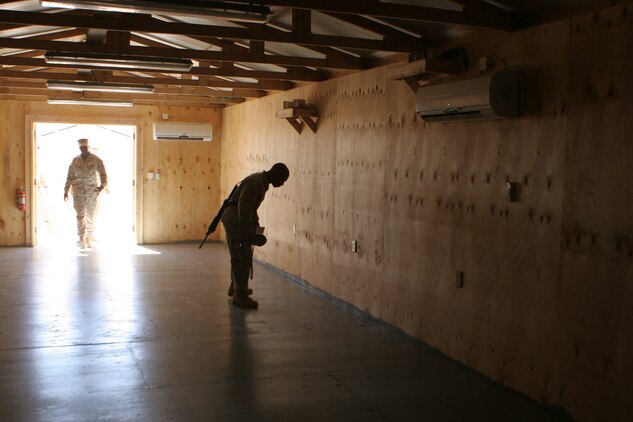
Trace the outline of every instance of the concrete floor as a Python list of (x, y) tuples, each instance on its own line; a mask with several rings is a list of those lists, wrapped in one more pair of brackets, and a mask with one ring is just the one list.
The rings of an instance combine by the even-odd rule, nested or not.
[(226, 294), (229, 277), (228, 252), (222, 243), (207, 243), (201, 251), (193, 244), (116, 248), (98, 247), (90, 251), (61, 250), (45, 251), (35, 248), (0, 248), (0, 420), (5, 421), (390, 421), (554, 421), (563, 420), (538, 404), (489, 380), (442, 355), (349, 312), (263, 266), (255, 265), (254, 296), (260, 303), (260, 310), (250, 311), (231, 307)]

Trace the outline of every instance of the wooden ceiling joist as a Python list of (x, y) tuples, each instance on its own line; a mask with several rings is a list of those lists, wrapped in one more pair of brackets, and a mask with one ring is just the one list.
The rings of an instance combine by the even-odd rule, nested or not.
[[(304, 67), (289, 66), (285, 68), (287, 72), (264, 72), (260, 77), (254, 71), (246, 69), (242, 69), (230, 62), (220, 61), (200, 60), (200, 68), (222, 68), (221, 76), (225, 76), (248, 77), (266, 79), (278, 79), (302, 81), (322, 81), (328, 78), (328, 75), (324, 72)], [(146, 46), (163, 47), (166, 45), (159, 42), (145, 38), (142, 36), (132, 35), (130, 39), (135, 42)], [(251, 42), (251, 48), (247, 48), (236, 45), (233, 43), (224, 43), (225, 47), (230, 47), (236, 51), (253, 54), (253, 43), (259, 44), (261, 42)], [(200, 40), (206, 42), (210, 41), (200, 37)], [(191, 72), (195, 72), (195, 67)]]
[(265, 96), (266, 96), (266, 91), (261, 90), (245, 89), (244, 89), (237, 88), (232, 90), (232, 94), (235, 96), (239, 97), (252, 98), (261, 98)]
[[(498, 9), (493, 12), (488, 8), (480, 7), (483, 2), (479, 1), (473, 2), (471, 7), (466, 7), (461, 11), (456, 11), (434, 8), (393, 3), (387, 3), (376, 0), (350, 1), (306, 0), (263, 0), (258, 3), (269, 6), (279, 6), (316, 10), (323, 12), (335, 12), (353, 15), (362, 15), (383, 18), (436, 22), (502, 30), (511, 30), (519, 28), (521, 24), (520, 20), (511, 13)], [(238, 3), (250, 3), (253, 1), (243, 0), (234, 0)], [(471, 1), (465, 0), (470, 5)]]
[[(4, 100), (25, 101), (46, 101), (49, 97), (45, 95), (37, 96), (28, 95), (8, 94), (2, 93), (2, 88), (0, 88), (0, 99)], [(227, 104), (204, 102), (181, 102), (176, 105), (183, 107), (198, 108), (206, 108), (219, 109), (224, 108)], [(133, 101), (134, 105), (166, 106), (174, 105), (173, 102), (153, 99), (138, 99)]]
[[(301, 47), (307, 50), (316, 52), (325, 56), (327, 61), (329, 59), (338, 63), (348, 63), (348, 69), (363, 69), (368, 67), (368, 64), (363, 60), (355, 56), (333, 48), (327, 47), (309, 45), (301, 44), (297, 44)], [(272, 32), (285, 32), (279, 29), (271, 27), (265, 27), (261, 29)], [(258, 24), (246, 22), (239, 22), (239, 24), (245, 27), (252, 27)], [(207, 41), (206, 37), (195, 38), (203, 41)]]
[(0, 15), (0, 22), (10, 24), (14, 23), (63, 27), (88, 28), (131, 32), (129, 31), (194, 36), (207, 36), (234, 39), (266, 41), (274, 42), (372, 50), (394, 52), (418, 52), (419, 46), (414, 43), (402, 42), (402, 39), (393, 40), (387, 37), (381, 40), (364, 39), (344, 36), (331, 36), (300, 32), (273, 32), (254, 27), (242, 28), (182, 23), (163, 22), (154, 20), (148, 15), (134, 14), (121, 14), (114, 17), (96, 14), (88, 19), (84, 16), (76, 16), (69, 14), (53, 14), (4, 10)]
[[(165, 78), (147, 78), (131, 76), (122, 76), (112, 75), (104, 77), (103, 82), (111, 82), (124, 83), (173, 85), (192, 86), (201, 86), (231, 88), (238, 88), (285, 91), (293, 87), (292, 83), (286, 81), (264, 80), (255, 83), (247, 82), (231, 82), (223, 80), (211, 79), (203, 84), (200, 80)], [(24, 72), (8, 70), (0, 70), (0, 78), (15, 78), (47, 80), (84, 81), (92, 82), (95, 79), (90, 75), (73, 74), (56, 72)]]
[[(168, 94), (184, 96), (195, 96), (218, 97), (242, 99), (243, 98), (260, 98), (266, 96), (266, 91), (260, 90), (236, 88), (234, 89), (213, 89), (213, 87), (195, 86), (181, 86), (154, 84), (151, 79), (145, 82), (154, 86), (154, 92), (158, 94)], [(41, 81), (22, 79), (0, 79), (0, 88), (4, 87), (9, 88), (15, 88), (36, 89), (41, 90), (41, 95), (45, 95), (46, 83)]]
[(139, 93), (121, 93), (77, 92), (58, 90), (49, 90), (45, 91), (35, 88), (26, 88), (2, 87), (4, 93), (8, 94), (28, 96), (46, 95), (50, 97), (77, 98), (84, 98), (115, 99), (122, 100), (126, 99), (137, 100), (150, 100), (154, 98), (159, 101), (168, 101), (173, 103), (184, 102), (195, 102), (202, 103), (204, 102), (218, 104), (235, 104), (243, 102), (243, 98), (236, 97), (220, 96), (187, 95), (165, 94), (158, 92), (145, 94)]
[[(325, 76), (320, 73), (312, 72), (299, 68), (291, 67), (285, 72), (263, 71), (255, 71), (247, 70), (236, 67), (230, 69), (222, 68), (194, 67), (189, 71), (185, 72), (170, 71), (171, 74), (180, 74), (212, 76), (237, 77), (257, 79), (284, 80), (307, 81), (320, 81), (325, 80)], [(94, 66), (84, 65), (47, 64), (44, 59), (13, 56), (0, 56), (0, 65), (22, 66), (34, 68), (56, 68), (91, 69), (95, 68)], [(144, 69), (138, 69), (141, 73)]]
[[(149, 47), (128, 46), (118, 53), (123, 54), (139, 56), (166, 57), (186, 58), (197, 60), (210, 60), (251, 63), (260, 63), (293, 66), (302, 66), (320, 68), (362, 70), (364, 67), (358, 63), (349, 61), (339, 56), (331, 55), (324, 59), (318, 58), (307, 58), (291, 56), (273, 55), (265, 55), (261, 57), (254, 57), (249, 53), (237, 53), (233, 52)], [(46, 41), (48, 40), (0, 38), (0, 48), (28, 49), (50, 51), (97, 53), (105, 54), (109, 52), (106, 45), (102, 45), (61, 41)]]
[[(322, 81), (352, 71), (363, 70), (387, 63), (406, 63), (392, 70), (392, 77), (405, 82), (414, 90), (434, 76), (458, 74), (454, 64), (427, 59), (432, 51), (447, 45), (489, 36), (490, 29), (508, 31), (609, 6), (609, 0), (588, 0), (580, 2), (519, 2), (508, 0), (464, 0), (403, 2), (384, 0), (258, 0), (256, 4), (271, 7), (273, 14), (267, 23), (244, 22), (226, 19), (224, 26), (216, 20), (207, 20), (157, 13), (126, 13), (49, 7), (33, 0), (0, 0), (0, 98), (44, 99), (55, 92), (46, 86), (45, 80), (105, 82), (154, 85), (156, 93), (147, 97), (137, 97), (137, 103), (150, 104), (174, 103), (205, 107), (219, 107), (295, 87), (295, 83)], [(59, 52), (187, 59), (194, 61), (194, 66), (186, 72), (139, 69), (106, 70), (101, 64), (55, 65), (46, 63), (44, 56), (47, 52)], [(230, 0), (235, 3), (252, 4), (254, 0)]]

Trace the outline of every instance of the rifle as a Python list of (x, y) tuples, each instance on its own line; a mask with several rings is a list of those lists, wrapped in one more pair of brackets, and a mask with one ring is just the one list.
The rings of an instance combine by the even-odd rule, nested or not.
[(203, 246), (208, 236), (215, 231), (221, 219), (223, 213), (225, 209), (230, 203), (230, 199), (237, 189), (239, 185), (239, 182), (233, 189), (226, 199), (224, 201), (217, 214), (214, 218), (210, 224), (203, 240), (199, 246), (199, 250)]

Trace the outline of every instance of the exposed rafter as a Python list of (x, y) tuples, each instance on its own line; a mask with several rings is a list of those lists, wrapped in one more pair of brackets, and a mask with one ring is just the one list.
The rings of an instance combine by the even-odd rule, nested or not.
[[(287, 90), (293, 87), (292, 83), (286, 81), (264, 80), (255, 83), (247, 82), (230, 82), (225, 80), (211, 79), (205, 82), (199, 80), (187, 79), (177, 79), (177, 85), (217, 87), (228, 88), (238, 88), (268, 90)], [(59, 80), (94, 81), (94, 78), (90, 75), (62, 73), (60, 72), (25, 72), (9, 70), (0, 70), (0, 77), (11, 78), (37, 79), (46, 80), (50, 79)], [(136, 83), (138, 84), (147, 83), (149, 78), (130, 76), (107, 75), (102, 80), (102, 82)], [(162, 77), (164, 78), (150, 78), (151, 84), (176, 85), (174, 78)]]
[(327, 12), (326, 14), (342, 21), (384, 36), (388, 36), (394, 39), (400, 38), (409, 42), (417, 43), (426, 48), (430, 47), (430, 44), (419, 38), (414, 37), (391, 27), (359, 15), (348, 14), (332, 12)]
[[(416, 6), (394, 3), (385, 3), (377, 0), (347, 1), (312, 0), (267, 0), (258, 2), (270, 6), (283, 6), (298, 9), (308, 9), (326, 12), (335, 12), (354, 15), (362, 15), (386, 18), (446, 23), (476, 27), (504, 30), (512, 30), (521, 27), (521, 20), (511, 13), (498, 9), (493, 12), (487, 8), (481, 7), (475, 7), (465, 8), (461, 11), (454, 11), (435, 8)], [(481, 6), (482, 1), (473, 2), (473, 6)], [(246, 0), (235, 0), (239, 3), (251, 3)]]
[[(348, 63), (350, 69), (361, 69), (369, 67), (367, 62), (357, 57), (339, 50), (329, 47), (325, 47), (301, 44), (297, 45), (308, 50), (316, 52), (325, 56), (332, 61), (343, 63)], [(279, 29), (270, 27), (265, 27), (260, 30), (272, 32), (284, 32)], [(255, 24), (244, 22), (239, 22), (240, 25), (247, 27), (253, 27)], [(196, 39), (209, 42), (207, 37), (196, 37)]]
[(193, 95), (173, 94), (157, 92), (151, 94), (129, 93), (100, 93), (94, 92), (88, 93), (72, 92), (57, 90), (51, 90), (43, 91), (42, 89), (32, 88), (0, 87), (0, 90), (5, 89), (7, 94), (20, 95), (29, 95), (34, 96), (45, 95), (69, 98), (102, 98), (123, 100), (124, 99), (152, 100), (153, 98), (159, 101), (168, 101), (173, 103), (184, 102), (206, 102), (212, 104), (234, 104), (244, 102), (243, 98), (228, 96), (219, 96)]
[[(268, 79), (280, 79), (302, 81), (321, 81), (327, 79), (327, 75), (323, 72), (303, 67), (281, 67), (287, 70), (284, 72), (263, 72), (261, 76), (257, 76), (254, 71), (245, 70), (234, 66), (227, 66), (228, 62), (222, 61), (218, 61), (200, 60), (200, 67), (210, 67), (221, 68), (221, 76), (229, 76), (248, 77)], [(220, 45), (225, 48), (238, 52), (249, 53), (249, 48), (244, 47), (222, 40), (210, 40), (199, 36), (199, 41), (208, 42), (214, 41), (214, 45)], [(158, 41), (152, 40), (141, 35), (131, 35), (130, 40), (145, 46), (160, 47), (164, 47), (167, 45)], [(194, 67), (191, 72), (196, 72)]]
[(0, 15), (0, 22), (50, 26), (86, 28), (93, 28), (117, 31), (132, 31), (193, 36), (205, 36), (286, 43), (361, 49), (396, 52), (413, 52), (419, 50), (419, 46), (414, 43), (403, 43), (401, 39), (395, 40), (388, 38), (381, 40), (365, 39), (341, 36), (331, 36), (308, 33), (303, 31), (283, 32), (274, 33), (262, 29), (252, 28), (241, 28), (155, 21), (147, 15), (129, 14), (121, 14), (114, 16), (104, 16), (100, 14), (96, 14), (88, 19), (83, 16), (76, 16), (69, 14), (54, 14), (14, 11), (3, 11)]
[[(322, 75), (316, 74), (307, 71), (303, 72), (301, 68), (291, 68), (286, 72), (260, 71), (245, 70), (236, 67), (228, 68), (193, 67), (189, 72), (180, 72), (170, 71), (169, 73), (174, 74), (178, 73), (192, 75), (236, 77), (259, 79), (284, 80), (307, 81), (321, 81), (325, 79)], [(60, 68), (91, 69), (95, 67), (88, 65), (79, 65), (47, 64), (44, 59), (12, 56), (0, 56), (0, 64), (5, 65), (23, 66), (33, 68)], [(143, 69), (138, 70), (143, 72)]]
[[(560, 4), (570, 2), (541, 2), (530, 4), (507, 0), (341, 0), (258, 0), (256, 4), (270, 7), (273, 13), (265, 23), (242, 22), (229, 17), (173, 16), (158, 12), (125, 13), (84, 8), (68, 9), (43, 5), (35, 0), (0, 0), (0, 98), (45, 98), (53, 92), (44, 82), (48, 79), (154, 85), (154, 94), (137, 99), (139, 103), (150, 104), (153, 98), (159, 104), (174, 102), (218, 107), (292, 88), (300, 84), (322, 81), (340, 75), (389, 63), (405, 63), (400, 72), (411, 70), (419, 73), (401, 77), (415, 89), (419, 84), (420, 74), (415, 66), (442, 49), (460, 46), (491, 35), (491, 30), (509, 31), (579, 10), (597, 9), (608, 6), (609, 0), (582, 0), (573, 6)], [(174, 59), (190, 60), (194, 66), (179, 71), (150, 69), (148, 61), (168, 63)], [(97, 60), (52, 65), (49, 59), (57, 53), (75, 56), (88, 55)], [(129, 67), (110, 69), (98, 61), (103, 57), (120, 61), (134, 59)], [(230, 0), (235, 3), (250, 4), (253, 0)], [(163, 3), (182, 3), (175, 0)]]
[[(361, 70), (363, 67), (336, 56), (330, 56), (323, 59), (276, 55), (261, 55), (249, 53), (182, 49), (147, 47), (126, 46), (116, 53), (143, 56), (187, 58), (198, 60), (213, 60), (235, 62), (260, 63), (295, 66), (305, 66), (318, 68), (347, 69)], [(0, 38), (0, 47), (22, 49), (29, 49), (54, 51), (107, 53), (112, 51), (107, 45), (91, 44), (60, 41), (50, 41), (30, 39), (22, 39)]]

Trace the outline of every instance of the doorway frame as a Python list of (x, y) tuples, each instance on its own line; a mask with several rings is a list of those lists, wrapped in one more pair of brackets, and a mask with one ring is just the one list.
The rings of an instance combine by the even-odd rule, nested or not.
[(132, 126), (136, 129), (133, 141), (133, 162), (134, 170), (133, 189), (135, 202), (133, 219), (135, 226), (134, 240), (136, 244), (143, 244), (143, 183), (138, 183), (143, 180), (143, 123), (142, 119), (102, 117), (70, 117), (61, 115), (39, 114), (36, 115), (26, 115), (25, 120), (25, 132), (27, 136), (25, 156), (25, 170), (27, 183), (26, 190), (28, 211), (25, 216), (26, 233), (26, 244), (31, 247), (35, 246), (37, 239), (36, 227), (37, 217), (37, 201), (34, 194), (37, 190), (37, 181), (34, 176), (37, 174), (35, 149), (36, 137), (35, 131), (37, 123), (49, 123), (91, 125), (119, 125)]

